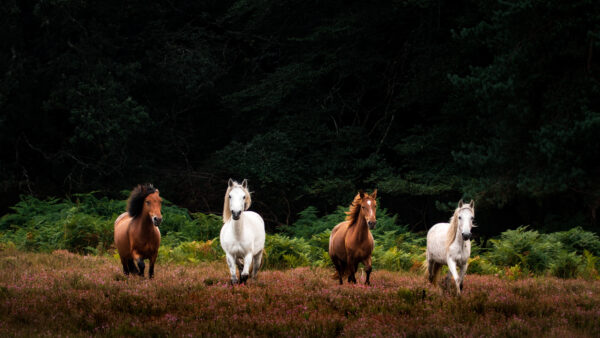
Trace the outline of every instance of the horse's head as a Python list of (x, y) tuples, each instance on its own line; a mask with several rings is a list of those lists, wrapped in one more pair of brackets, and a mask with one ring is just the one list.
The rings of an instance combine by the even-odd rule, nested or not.
[(143, 214), (148, 214), (153, 224), (157, 227), (160, 225), (163, 219), (162, 217), (161, 210), (162, 200), (159, 195), (159, 191), (157, 188), (156, 191), (150, 194), (145, 198), (144, 203), (143, 210)]
[(132, 191), (128, 201), (127, 209), (130, 216), (133, 218), (143, 215), (148, 215), (151, 221), (155, 226), (159, 226), (162, 221), (161, 208), (162, 200), (159, 195), (159, 191), (150, 183), (136, 186)]
[(239, 184), (230, 178), (228, 182), (228, 196), (225, 197), (228, 199), (229, 209), (231, 215), (234, 220), (239, 220), (242, 212), (248, 209), (251, 203), (250, 198), (250, 194), (247, 187), (247, 179), (243, 180), (242, 184)]
[(471, 231), (473, 226), (474, 216), (475, 211), (474, 210), (474, 203), (473, 199), (469, 204), (465, 204), (462, 200), (460, 200), (456, 211), (456, 215), (458, 224), (458, 229), (461, 233), (463, 240), (470, 240), (472, 236)]
[(374, 230), (376, 223), (376, 209), (377, 205), (376, 201), (377, 189), (375, 189), (371, 195), (368, 194), (363, 191), (359, 191), (359, 195), (361, 200), (360, 205), (361, 210), (360, 211), (360, 215), (364, 217), (369, 229)]

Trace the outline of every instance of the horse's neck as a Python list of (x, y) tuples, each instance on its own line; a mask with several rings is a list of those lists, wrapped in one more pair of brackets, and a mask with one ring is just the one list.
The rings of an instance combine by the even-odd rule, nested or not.
[(234, 231), (233, 232), (236, 240), (240, 240), (242, 236), (243, 230), (242, 232), (243, 220), (243, 212), (242, 212), (239, 219), (237, 220), (233, 220), (235, 219), (231, 218), (232, 222), (233, 229)]
[(462, 252), (464, 248), (464, 241), (458, 227), (455, 229), (454, 240), (450, 245), (454, 244), (455, 243), (458, 245), (460, 253), (461, 252)]
[(135, 217), (132, 221), (131, 226), (136, 230), (143, 236), (148, 236), (152, 233), (151, 229), (152, 230), (154, 226), (148, 215), (143, 213)]
[(356, 238), (358, 241), (362, 241), (366, 239), (368, 236), (369, 231), (367, 223), (364, 216), (363, 217), (362, 212), (358, 215), (358, 219), (354, 225), (355, 229)]

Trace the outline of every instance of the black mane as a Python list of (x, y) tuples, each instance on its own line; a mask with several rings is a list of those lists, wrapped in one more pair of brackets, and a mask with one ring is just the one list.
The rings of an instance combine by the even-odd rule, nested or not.
[(132, 191), (130, 196), (128, 200), (127, 211), (131, 217), (135, 217), (142, 213), (143, 205), (145, 198), (149, 195), (153, 193), (157, 190), (152, 184), (148, 183), (141, 185), (137, 185)]

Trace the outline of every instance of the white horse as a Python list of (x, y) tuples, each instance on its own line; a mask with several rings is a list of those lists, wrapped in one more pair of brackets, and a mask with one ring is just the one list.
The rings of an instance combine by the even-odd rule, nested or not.
[(247, 187), (247, 181), (245, 178), (241, 185), (229, 178), (228, 184), (228, 188), (224, 198), (223, 219), (224, 224), (220, 233), (220, 242), (222, 247), (226, 254), (226, 259), (230, 270), (232, 285), (238, 282), (236, 270), (236, 265), (240, 273), (239, 283), (245, 283), (249, 276), (250, 269), (252, 268), (252, 272), (251, 277), (255, 278), (262, 263), (262, 258), (264, 247), (265, 237), (264, 220), (256, 213), (251, 211), (247, 211), (251, 204), (251, 197)]
[[(440, 223), (436, 224), (428, 231), (427, 240), (426, 260), (425, 265), (428, 271), (428, 278), (431, 283), (436, 284), (438, 274), (443, 265), (447, 265), (456, 285), (457, 295), (461, 293), (463, 285), (463, 280), (466, 273), (471, 250), (471, 231), (475, 214), (473, 201), (465, 205), (461, 199), (449, 223)], [(460, 274), (457, 270), (457, 265), (460, 269)]]

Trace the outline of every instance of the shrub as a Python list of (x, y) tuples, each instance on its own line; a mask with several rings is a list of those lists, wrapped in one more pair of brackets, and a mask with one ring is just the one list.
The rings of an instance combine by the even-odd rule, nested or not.
[(569, 252), (562, 250), (555, 256), (551, 265), (551, 275), (561, 278), (576, 278), (583, 269), (583, 258), (575, 252)]
[(307, 241), (302, 238), (292, 238), (282, 235), (275, 234), (277, 235), (267, 235), (265, 247), (267, 258), (265, 262), (265, 267), (278, 269), (291, 268), (310, 265), (310, 259), (309, 259), (311, 248)]
[(527, 227), (520, 227), (515, 230), (508, 230), (502, 233), (499, 239), (491, 239), (492, 246), (487, 255), (491, 262), (497, 265), (510, 267), (518, 265), (525, 271), (530, 271), (536, 273), (541, 273), (547, 270), (552, 262), (552, 258), (561, 250), (561, 244), (555, 240), (547, 236), (540, 234), (536, 231), (527, 230)]

